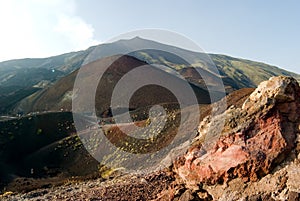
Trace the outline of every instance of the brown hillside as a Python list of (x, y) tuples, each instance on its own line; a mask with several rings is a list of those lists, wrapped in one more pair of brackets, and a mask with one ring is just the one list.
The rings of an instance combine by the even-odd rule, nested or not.
[[(96, 67), (103, 75), (103, 77), (98, 85), (96, 96), (96, 104), (98, 112), (100, 115), (109, 109), (110, 103), (110, 99), (107, 97), (111, 97), (113, 89), (123, 75), (139, 66), (147, 65), (147, 64), (131, 56), (113, 56), (111, 57), (107, 57), (89, 64), (87, 67)], [(26, 113), (33, 111), (58, 111), (62, 110), (67, 111), (71, 111), (72, 103), (72, 93), (73, 87), (78, 71), (78, 70), (59, 80), (52, 86), (42, 91), (37, 93), (22, 101), (18, 108)], [(148, 85), (137, 90), (130, 102), (131, 109), (135, 109), (159, 103), (172, 103), (177, 102), (177, 99), (165, 88), (155, 85)], [(143, 79), (144, 76), (150, 77), (158, 74), (162, 75), (163, 79), (168, 80), (176, 86), (180, 87), (185, 82), (177, 77), (155, 67), (148, 65), (149, 69), (146, 75), (142, 74), (136, 75), (137, 78)], [(207, 91), (195, 85), (191, 84), (192, 87), (200, 104), (207, 104), (211, 102)], [(96, 83), (91, 82), (94, 73), (92, 73), (84, 78), (88, 88)], [(217, 92), (213, 92), (217, 97), (221, 98), (222, 94)], [(87, 97), (90, 93), (88, 90), (85, 92)], [(121, 93), (120, 98), (121, 99), (123, 95)], [(127, 93), (125, 90), (123, 94)]]

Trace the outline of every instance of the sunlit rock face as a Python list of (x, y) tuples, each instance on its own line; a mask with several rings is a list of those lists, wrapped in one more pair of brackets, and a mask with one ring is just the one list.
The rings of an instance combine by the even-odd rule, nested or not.
[[(277, 165), (290, 155), (291, 151), (295, 149), (299, 151), (297, 147), (297, 137), (299, 134), (300, 110), (300, 88), (298, 83), (294, 78), (281, 76), (271, 78), (267, 81), (261, 83), (255, 91), (250, 95), (241, 108), (230, 107), (226, 112), (215, 119), (205, 118), (200, 124), (198, 142), (187, 153), (174, 164), (174, 170), (188, 187), (195, 188), (201, 183), (209, 184), (223, 183), (229, 181), (234, 178), (241, 178), (245, 181), (257, 181), (263, 176), (269, 173)], [(212, 133), (219, 132), (214, 129), (214, 123), (218, 123), (223, 118), (225, 118), (225, 126), (216, 140), (209, 143), (207, 137)], [(210, 146), (205, 146), (205, 144), (210, 144)]]

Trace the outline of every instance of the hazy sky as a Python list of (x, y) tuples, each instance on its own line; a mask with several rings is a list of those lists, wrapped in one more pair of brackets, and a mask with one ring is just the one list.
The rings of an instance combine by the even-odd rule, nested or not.
[(55, 55), (71, 51), (85, 49), (90, 46), (104, 42), (122, 33), (138, 29), (151, 28), (158, 28), (170, 30), (184, 35), (195, 42), (207, 52), (218, 53), (265, 62), (296, 72), (300, 73), (300, 1), (294, 0), (281, 1), (277, 0), (251, 0), (246, 1), (220, 0), (181, 0), (104, 0), (0, 0), (0, 61), (11, 59), (29, 57), (43, 57)]

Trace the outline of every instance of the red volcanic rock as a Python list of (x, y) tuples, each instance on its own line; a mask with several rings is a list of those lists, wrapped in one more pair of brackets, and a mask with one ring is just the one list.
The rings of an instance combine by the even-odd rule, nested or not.
[[(249, 97), (241, 108), (236, 108), (232, 107), (223, 114), (214, 119), (210, 117), (203, 120), (199, 127), (199, 136), (195, 145), (187, 154), (174, 164), (174, 169), (185, 183), (189, 187), (196, 187), (200, 183), (213, 184), (226, 182), (230, 179), (238, 177), (242, 178), (246, 181), (257, 181), (260, 177), (269, 173), (275, 165), (283, 161), (289, 154), (296, 144), (296, 138), (299, 134), (300, 106), (300, 90), (298, 82), (294, 78), (282, 77), (274, 77), (260, 84), (256, 90)], [(225, 125), (221, 132), (214, 126), (221, 122), (225, 119)]]

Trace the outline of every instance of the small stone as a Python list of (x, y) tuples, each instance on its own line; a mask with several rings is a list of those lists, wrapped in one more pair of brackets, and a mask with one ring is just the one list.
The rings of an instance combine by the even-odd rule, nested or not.
[(294, 192), (289, 192), (288, 197), (288, 201), (293, 201), (300, 200), (300, 193)]
[(195, 200), (193, 195), (192, 194), (191, 190), (187, 190), (180, 196), (179, 201), (190, 201)]

